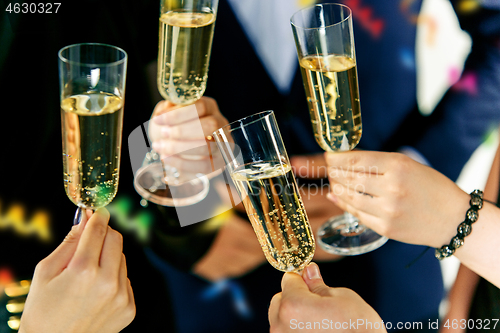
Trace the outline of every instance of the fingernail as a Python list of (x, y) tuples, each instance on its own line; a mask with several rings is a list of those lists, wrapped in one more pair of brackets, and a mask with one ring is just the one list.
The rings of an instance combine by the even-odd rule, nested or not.
[(171, 128), (169, 127), (163, 126), (161, 129), (162, 137), (167, 138), (169, 137), (171, 132)]
[(73, 222), (73, 225), (76, 226), (80, 225), (81, 219), (82, 221), (82, 216), (83, 210), (80, 206), (76, 211)]
[(338, 198), (330, 192), (330, 193), (327, 194), (327, 199), (328, 199), (334, 203), (337, 203), (338, 202)]
[(321, 275), (319, 269), (319, 267), (314, 263), (310, 263), (306, 268), (306, 272), (308, 279), (312, 280), (315, 279), (321, 279)]

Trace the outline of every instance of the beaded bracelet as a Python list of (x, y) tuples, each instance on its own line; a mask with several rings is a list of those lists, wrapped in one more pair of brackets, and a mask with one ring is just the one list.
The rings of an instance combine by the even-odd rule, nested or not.
[(478, 211), (482, 208), (483, 204), (483, 192), (477, 189), (470, 193), (471, 198), (469, 204), (470, 202), (470, 208), (467, 210), (465, 220), (461, 223), (459, 225), (457, 229), (457, 235), (452, 238), (449, 245), (445, 245), (435, 250), (435, 255), (437, 259), (442, 260), (451, 256), (455, 253), (455, 250), (461, 247), (464, 243), (464, 238), (469, 235), (472, 231), (472, 224), (478, 220), (479, 216)]

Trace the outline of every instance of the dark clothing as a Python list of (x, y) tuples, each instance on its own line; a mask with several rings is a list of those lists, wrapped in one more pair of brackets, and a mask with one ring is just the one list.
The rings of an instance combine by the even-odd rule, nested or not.
[(469, 317), (465, 323), (460, 322), (458, 325), (467, 327), (467, 332), (484, 332), (486, 329), (489, 332), (500, 332), (500, 289), (483, 278), (480, 277), (471, 306)]
[[(189, 273), (191, 266), (205, 253), (215, 234), (200, 234), (198, 224), (183, 228), (175, 227), (176, 217), (171, 210), (150, 204), (148, 208), (139, 207), (140, 196), (135, 193), (126, 140), (129, 134), (150, 117), (155, 101), (151, 101), (145, 67), (157, 57), (159, 5), (157, 1), (90, 1), (64, 2), (58, 13), (51, 16), (2, 13), (0, 24), (0, 95), (2, 99), (0, 175), (0, 269), (9, 270), (15, 280), (30, 278), (36, 263), (50, 253), (69, 231), (75, 208), (63, 192), (57, 51), (63, 46), (83, 42), (104, 42), (124, 48), (129, 55), (119, 193), (109, 207), (112, 217), (111, 226), (123, 234), (129, 274), (137, 303), (137, 318), (124, 332), (167, 332), (175, 329), (179, 332), (268, 332), (267, 310), (271, 297), (280, 290), (281, 273), (266, 264), (241, 278), (216, 284), (207, 283)], [(480, 10), (471, 16), (461, 15), (463, 27), (469, 29), (475, 43), (465, 69), (477, 75), (478, 93), (472, 95), (460, 90), (450, 90), (432, 116), (424, 119), (416, 113), (415, 68), (403, 66), (398, 54), (414, 54), (415, 24), (405, 15), (418, 13), (421, 1), (414, 1), (407, 12), (398, 12), (397, 5), (380, 1), (351, 1), (347, 5), (371, 8), (372, 17), (361, 16), (367, 20), (384, 17), (384, 28), (374, 35), (364, 20), (354, 18), (364, 131), (360, 147), (370, 149), (396, 149), (403, 144), (413, 144), (440, 171), (454, 179), (489, 127), (500, 119), (500, 96), (495, 88), (500, 86), (498, 35), (498, 9), (492, 0), (489, 10)], [(224, 115), (231, 121), (267, 109), (275, 110), (289, 155), (321, 152), (313, 137), (300, 75), (296, 73), (291, 93), (282, 96), (270, 80), (226, 1), (220, 0), (206, 95), (216, 99)], [(361, 294), (381, 315), (384, 321), (425, 321), (434, 318), (443, 292), (439, 266), (430, 251), (409, 268), (404, 268), (423, 251), (420, 247), (391, 242), (371, 254), (320, 265), (327, 285), (349, 287)], [(48, 233), (53, 237), (45, 242), (40, 232), (27, 230), (41, 211), (45, 213)], [(5, 319), (10, 315), (0, 306), (0, 333), (7, 332)], [(413, 118), (425, 125), (415, 130)], [(0, 0), (2, 11), (7, 7), (7, 0)], [(7, 301), (3, 292), (0, 296), (0, 305)]]
[[(413, 1), (408, 8), (400, 8), (396, 4), (382, 1), (343, 1), (353, 9), (354, 26), (363, 123), (363, 135), (359, 148), (393, 151), (404, 145), (410, 145), (418, 149), (434, 167), (452, 179), (456, 179), (461, 169), (490, 127), (496, 126), (500, 119), (500, 113), (492, 110), (500, 105), (500, 96), (494, 89), (500, 85), (500, 61), (497, 43), (500, 31), (492, 19), (500, 17), (498, 7), (473, 13), (475, 22), (484, 22), (480, 25), (466, 24), (472, 18), (466, 13), (457, 13), (473, 38), (474, 47), (464, 69), (477, 75), (477, 94), (457, 88), (449, 91), (431, 116), (425, 117), (419, 114), (416, 99), (416, 81), (414, 56), (416, 27), (414, 19), (420, 10), (420, 1)], [(220, 1), (210, 66), (210, 72), (206, 95), (216, 99), (222, 112), (230, 122), (254, 113), (270, 109), (274, 110), (289, 155), (318, 153), (322, 151), (314, 140), (299, 71), (298, 69), (289, 95), (281, 95), (264, 69), (228, 3)], [(385, 246), (371, 253), (357, 257), (348, 257), (336, 263), (319, 263), (327, 285), (351, 287), (368, 301), (377, 311), (385, 322), (391, 322), (395, 327), (398, 322), (422, 322), (424, 329), (438, 318), (438, 306), (444, 294), (439, 264), (432, 251), (428, 251), (412, 265), (406, 267), (424, 251), (423, 247), (415, 246), (389, 241)], [(182, 265), (172, 264), (178, 256), (177, 251), (164, 243), (153, 243), (153, 248), (160, 257), (150, 254), (156, 264), (163, 272), (170, 286), (179, 332), (259, 332), (267, 330), (267, 303), (279, 289), (281, 275), (268, 265), (264, 265), (242, 277), (213, 285), (179, 269), (189, 267), (193, 262), (184, 261)], [(174, 231), (163, 225), (158, 231), (158, 235), (165, 235)], [(185, 319), (185, 315), (200, 318), (199, 323)], [(215, 235), (211, 234), (204, 237), (206, 246)]]

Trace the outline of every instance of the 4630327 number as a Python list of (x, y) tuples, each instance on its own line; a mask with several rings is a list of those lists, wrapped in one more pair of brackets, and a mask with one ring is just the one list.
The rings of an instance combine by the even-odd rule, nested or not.
[(44, 14), (57, 14), (58, 11), (62, 3), (9, 3), (5, 10), (5, 11), (9, 13), (20, 14), (18, 13), (27, 14), (37, 14), (35, 13)]
[(500, 319), (460, 319), (462, 320), (454, 319), (453, 320), (447, 319), (443, 326), (448, 329), (466, 329), (491, 330), (495, 329)]

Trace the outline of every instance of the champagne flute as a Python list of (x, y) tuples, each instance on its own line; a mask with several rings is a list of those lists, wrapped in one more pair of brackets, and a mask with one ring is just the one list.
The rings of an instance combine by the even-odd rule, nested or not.
[(215, 24), (218, 0), (162, 0), (160, 18), (159, 47), (157, 80), (158, 90), (163, 98), (177, 105), (186, 105), (193, 104), (203, 96), (206, 88), (211, 48)]
[(66, 46), (59, 51), (59, 65), (63, 160), (64, 185), (67, 196), (78, 207), (73, 224), (78, 224), (84, 209), (95, 210), (110, 203), (115, 196), (118, 188), (120, 161), (127, 59), (127, 55), (124, 50), (110, 45), (89, 43)]
[[(159, 46), (157, 80), (157, 85), (159, 92), (163, 98), (175, 104), (184, 106), (193, 104), (203, 96), (206, 86), (211, 48), (218, 4), (218, 0), (162, 0), (160, 11)], [(204, 199), (208, 192), (209, 186), (208, 178), (202, 173), (191, 174), (187, 175), (162, 160), (156, 152), (152, 151), (146, 156), (145, 166), (136, 173), (135, 188), (146, 199), (161, 205), (170, 206), (182, 206), (194, 204)], [(177, 157), (185, 159), (195, 159), (188, 154), (184, 154)]]
[(273, 111), (265, 111), (236, 121), (218, 130), (213, 135), (226, 164), (229, 173), (235, 185), (268, 262), (277, 269), (284, 272), (301, 272), (309, 263), (313, 257), (315, 249), (315, 240), (283, 142), (275, 119)]
[[(351, 10), (346, 5), (332, 4), (319, 4), (300, 10), (291, 17), (291, 24), (296, 44), (299, 62), (308, 104), (313, 129), (317, 143), (326, 151), (347, 151), (353, 149), (361, 139), (362, 127), (360, 105)], [(383, 245), (388, 240), (362, 225), (356, 217), (346, 212), (342, 216), (333, 217), (320, 227), (318, 234), (318, 243), (327, 252), (343, 255), (356, 255), (371, 251)]]

